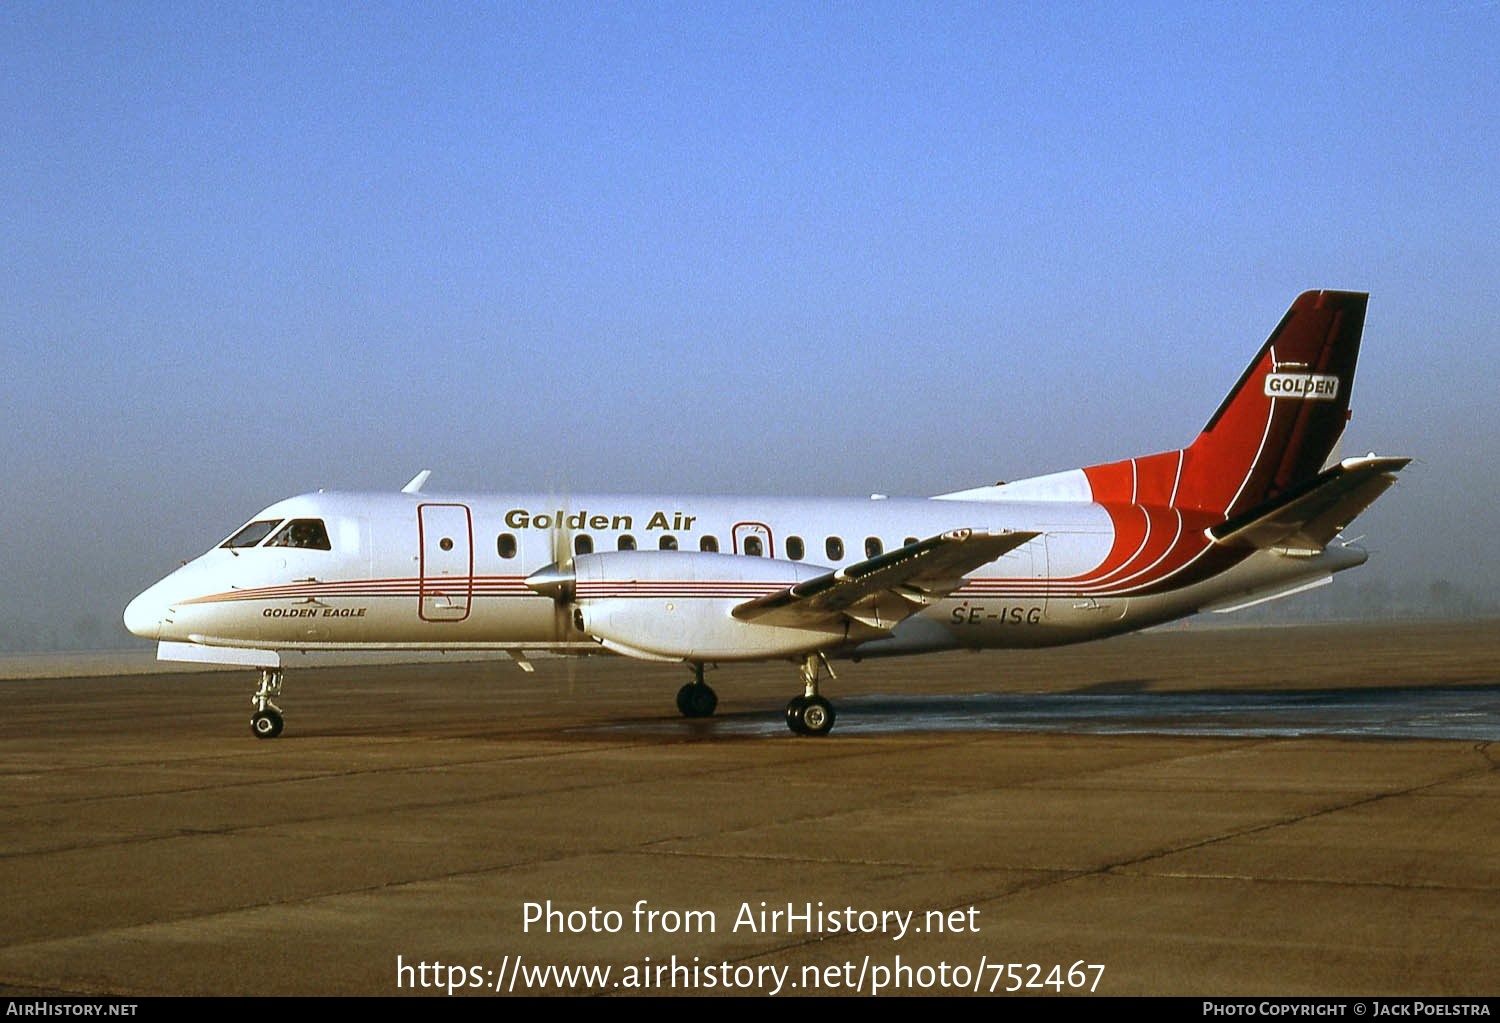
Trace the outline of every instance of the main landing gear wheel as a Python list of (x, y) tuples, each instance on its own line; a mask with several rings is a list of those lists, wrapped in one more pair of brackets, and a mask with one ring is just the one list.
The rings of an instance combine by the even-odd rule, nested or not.
[(269, 709), (257, 712), (252, 716), (251, 723), (252, 731), (258, 738), (269, 739), (278, 737), (283, 731), (284, 721), (281, 715), (275, 709)]
[(796, 734), (815, 737), (825, 735), (832, 729), (835, 719), (835, 712), (830, 702), (821, 696), (798, 696), (789, 701), (786, 708), (787, 726)]
[[(786, 721), (790, 730), (796, 734), (816, 737), (826, 735), (832, 729), (835, 719), (835, 712), (831, 703), (818, 694), (819, 665), (827, 666), (826, 657), (820, 653), (812, 653), (805, 656), (801, 669), (804, 693), (792, 698), (786, 706)], [(828, 673), (833, 677), (831, 666)]]
[(272, 697), (280, 696), (282, 691), (283, 675), (279, 669), (262, 669), (261, 684), (250, 700), (254, 709), (251, 721), (252, 732), (259, 739), (274, 739), (282, 733), (284, 726), (284, 719), (280, 708), (272, 701)]
[(678, 709), (683, 716), (690, 718), (700, 718), (712, 716), (717, 707), (717, 693), (703, 681), (703, 665), (694, 665), (695, 680), (685, 684), (679, 689), (676, 699)]

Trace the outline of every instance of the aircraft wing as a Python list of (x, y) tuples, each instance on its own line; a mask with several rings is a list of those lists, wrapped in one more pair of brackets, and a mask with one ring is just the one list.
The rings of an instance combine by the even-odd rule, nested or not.
[(958, 528), (740, 604), (731, 613), (740, 620), (791, 627), (809, 627), (846, 617), (876, 628), (889, 629), (903, 619), (959, 588), (967, 574), (1040, 535), (1034, 531), (991, 532)]
[(1323, 550), (1334, 537), (1396, 481), (1395, 474), (1409, 463), (1409, 458), (1368, 457), (1347, 459), (1319, 474), (1297, 490), (1265, 505), (1259, 506), (1209, 529), (1209, 535), (1216, 543), (1261, 548), (1278, 547), (1315, 552)]

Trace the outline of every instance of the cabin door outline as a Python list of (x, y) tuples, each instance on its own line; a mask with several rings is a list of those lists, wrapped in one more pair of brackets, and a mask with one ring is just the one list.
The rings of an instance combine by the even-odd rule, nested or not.
[(419, 540), (419, 618), (429, 622), (462, 622), (469, 616), (473, 589), (473, 562), (472, 517), (468, 506), (460, 503), (423, 503), (417, 509)]

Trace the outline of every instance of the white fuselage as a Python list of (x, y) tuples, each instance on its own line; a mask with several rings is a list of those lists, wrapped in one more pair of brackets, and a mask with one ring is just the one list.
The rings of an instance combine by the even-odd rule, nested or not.
[[(126, 609), (126, 624), (135, 634), (170, 642), (253, 649), (479, 649), (600, 651), (697, 662), (791, 656), (814, 649), (853, 658), (957, 648), (1030, 647), (1087, 640), (1177, 618), (1237, 597), (1289, 590), (1363, 562), (1364, 553), (1346, 548), (1301, 555), (1272, 551), (1225, 551), (1203, 536), (1203, 525), (1170, 508), (1113, 507), (1072, 499), (798, 499), (753, 497), (476, 495), (318, 492), (277, 502), (252, 521), (269, 523), (260, 542), (214, 548), (147, 589)], [(813, 634), (737, 624), (729, 612), (744, 601), (954, 528), (1042, 534), (968, 576), (955, 591), (889, 629)], [(599, 553), (630, 549), (629, 578), (607, 578), (610, 560), (602, 558), (566, 603), (526, 585), (529, 577), (582, 549)], [(327, 536), (318, 548), (272, 543), (279, 525), (318, 522)]]

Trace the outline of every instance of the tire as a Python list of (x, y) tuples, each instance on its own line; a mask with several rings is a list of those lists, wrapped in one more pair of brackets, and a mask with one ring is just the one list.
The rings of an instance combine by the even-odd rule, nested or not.
[(691, 682), (682, 686), (677, 693), (677, 707), (682, 715), (689, 718), (700, 718), (712, 716), (717, 706), (717, 694), (711, 687), (702, 683)]
[(267, 709), (258, 712), (252, 716), (251, 724), (253, 733), (257, 738), (266, 739), (274, 739), (282, 733), (284, 726), (283, 717), (273, 709)]
[(803, 718), (803, 714), (808, 701), (806, 696), (795, 696), (786, 704), (786, 722), (789, 729), (794, 733), (800, 735), (807, 734)]

